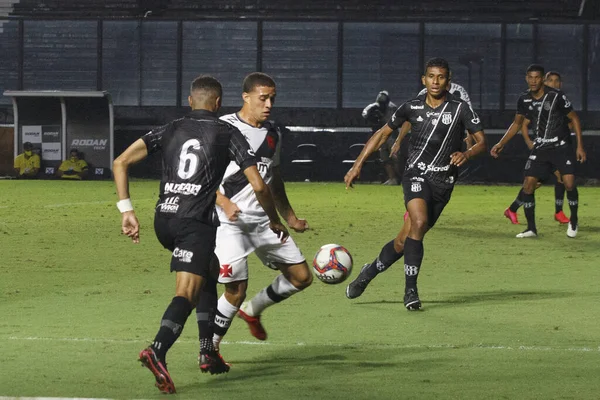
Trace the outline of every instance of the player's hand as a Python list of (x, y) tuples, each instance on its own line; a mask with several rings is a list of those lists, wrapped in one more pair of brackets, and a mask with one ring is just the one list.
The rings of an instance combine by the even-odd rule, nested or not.
[(309, 225), (305, 219), (300, 219), (294, 216), (294, 217), (287, 221), (288, 222), (288, 226), (296, 232), (301, 233), (309, 229)]
[(242, 212), (239, 208), (236, 203), (229, 201), (224, 204), (223, 210), (225, 214), (229, 221), (233, 222), (238, 220), (238, 215)]
[(122, 233), (126, 235), (132, 239), (133, 243), (140, 243), (139, 234), (139, 222), (136, 216), (134, 211), (128, 211), (123, 213), (122, 214)]
[(287, 229), (281, 222), (275, 223), (271, 222), (270, 224), (270, 228), (277, 236), (280, 239), (281, 243), (285, 243), (289, 237), (289, 233)]
[(502, 152), (504, 145), (500, 144), (502, 143), (497, 143), (497, 144), (493, 146), (490, 152), (491, 156), (495, 158), (498, 158), (500, 152)]
[(452, 153), (450, 157), (451, 157), (450, 164), (453, 165), (457, 166), (461, 166), (466, 163), (468, 159), (463, 152), (455, 152), (453, 153)]
[(360, 169), (357, 168), (353, 166), (347, 173), (344, 178), (344, 181), (346, 185), (346, 189), (354, 187), (353, 186), (353, 182), (360, 177)]
[(400, 148), (400, 144), (397, 140), (392, 146), (390, 150), (390, 157), (395, 157), (398, 152)]
[(584, 151), (583, 147), (577, 147), (576, 154), (577, 161), (581, 163), (585, 162), (587, 158), (585, 150)]

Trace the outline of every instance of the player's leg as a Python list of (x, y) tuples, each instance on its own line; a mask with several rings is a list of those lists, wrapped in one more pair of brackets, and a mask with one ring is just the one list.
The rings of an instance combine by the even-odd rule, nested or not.
[(517, 238), (526, 238), (537, 237), (537, 229), (535, 219), (535, 195), (534, 195), (538, 182), (538, 178), (533, 176), (526, 176), (523, 186), (523, 196), (522, 194), (524, 212), (527, 222), (527, 226), (526, 230), (516, 235)]
[(277, 237), (270, 229), (267, 220), (257, 231), (256, 239), (260, 241), (261, 245), (257, 247), (255, 253), (264, 265), (274, 267), (281, 272), (268, 287), (262, 289), (251, 299), (240, 308), (238, 315), (247, 322), (252, 335), (260, 340), (266, 340), (267, 334), (261, 322), (261, 316), (265, 309), (273, 305), (281, 302), (311, 285), (313, 276), (304, 257), (291, 236), (285, 243), (281, 243)]
[(554, 187), (555, 199), (555, 212), (554, 219), (562, 224), (565, 224), (569, 222), (569, 218), (564, 214), (563, 209), (564, 200), (565, 194), (565, 186), (562, 180), (561, 174), (558, 169), (554, 169), (554, 173), (556, 180)]
[(385, 271), (403, 256), (404, 252), (404, 243), (410, 228), (410, 220), (406, 211), (404, 219), (404, 223), (396, 238), (385, 244), (377, 257), (370, 263), (364, 264), (361, 270), (357, 276), (346, 288), (346, 297), (350, 299), (357, 298), (363, 293), (370, 282), (379, 274)]
[[(405, 286), (404, 305), (409, 310), (418, 310), (422, 307), (418, 294), (417, 282), (424, 254), (423, 238), (429, 227), (428, 217), (429, 217), (427, 198), (414, 198), (407, 203), (407, 209), (409, 213), (410, 225), (409, 231), (404, 243), (404, 260)], [(429, 187), (425, 182), (424, 187)]]
[(504, 216), (510, 220), (512, 224), (519, 224), (517, 214), (517, 210), (522, 206), (523, 202), (523, 189), (521, 188), (517, 196), (513, 202), (511, 204), (504, 212)]
[(566, 196), (568, 201), (570, 212), (570, 221), (568, 225), (567, 236), (572, 238), (576, 237), (578, 230), (578, 203), (579, 197), (577, 188), (575, 182), (575, 175), (571, 174), (563, 174), (563, 180), (564, 186), (566, 190)]

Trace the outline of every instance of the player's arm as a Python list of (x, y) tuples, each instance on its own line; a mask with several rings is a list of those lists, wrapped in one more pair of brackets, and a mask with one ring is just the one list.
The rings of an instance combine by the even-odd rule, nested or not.
[(458, 166), (461, 166), (471, 159), (487, 151), (486, 139), (483, 131), (481, 130), (469, 135), (474, 139), (474, 144), (464, 152), (456, 152), (451, 155), (451, 159), (450, 164)]
[(504, 135), (498, 143), (493, 146), (490, 152), (493, 158), (498, 158), (499, 153), (503, 150), (504, 147), (522, 128), (525, 118), (523, 114), (516, 113), (513, 121)]
[(576, 136), (577, 140), (576, 157), (579, 162), (586, 162), (586, 153), (583, 146), (582, 132), (580, 119), (575, 111), (570, 111), (567, 115), (570, 121), (570, 125), (571, 125)]
[(253, 189), (258, 201), (269, 218), (270, 222), (270, 229), (277, 234), (281, 241), (285, 242), (289, 234), (285, 226), (281, 223), (269, 185), (265, 183), (257, 169), (256, 165), (251, 165), (244, 169), (244, 173)]
[(529, 150), (533, 149), (534, 144), (529, 135), (529, 126), (530, 122), (531, 121), (526, 118), (525, 118), (522, 125), (521, 130), (522, 136)]
[(402, 125), (400, 132), (390, 151), (390, 156), (395, 156), (398, 152), (401, 146), (401, 144), (404, 139), (410, 130), (411, 128), (411, 124), (409, 121), (405, 121)]
[(117, 206), (122, 216), (122, 233), (131, 238), (134, 243), (139, 243), (139, 222), (136, 216), (131, 203), (129, 191), (128, 167), (146, 158), (148, 154), (148, 149), (143, 139), (139, 139), (131, 145), (118, 157), (113, 161), (113, 173), (118, 199)]
[(233, 202), (226, 196), (218, 190), (217, 191), (216, 204), (223, 210), (228, 220), (233, 222), (238, 221), (239, 215), (242, 211), (239, 208), (236, 203)]
[(285, 189), (285, 185), (281, 176), (280, 167), (275, 165), (272, 169), (273, 178), (272, 176), (271, 188), (276, 207), (280, 214), (285, 220), (290, 228), (297, 232), (303, 232), (309, 228), (307, 221), (305, 219), (301, 219), (297, 217), (290, 203)]

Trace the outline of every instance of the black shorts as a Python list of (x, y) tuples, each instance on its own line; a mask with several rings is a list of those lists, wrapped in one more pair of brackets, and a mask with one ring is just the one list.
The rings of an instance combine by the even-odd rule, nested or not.
[(453, 186), (449, 188), (433, 184), (425, 178), (405, 175), (402, 181), (405, 204), (406, 205), (413, 199), (417, 198), (424, 199), (427, 205), (428, 215), (428, 225), (430, 228), (434, 226), (451, 197)]
[(156, 235), (159, 241), (164, 247), (172, 252), (172, 256), (169, 270), (178, 272), (180, 271), (192, 273), (207, 278), (211, 275), (211, 260), (215, 258), (214, 254), (216, 237), (216, 227), (207, 225), (197, 220), (191, 219), (169, 218), (155, 214), (154, 225)]
[(547, 179), (555, 170), (559, 171), (561, 175), (570, 175), (575, 174), (575, 170), (576, 158), (572, 150), (571, 146), (563, 146), (554, 148), (537, 150), (532, 151), (525, 165), (524, 174), (527, 177), (534, 177), (543, 180)]

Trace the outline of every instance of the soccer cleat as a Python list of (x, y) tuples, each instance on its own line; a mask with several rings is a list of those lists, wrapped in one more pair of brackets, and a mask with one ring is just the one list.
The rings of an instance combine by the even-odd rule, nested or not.
[(411, 288), (407, 290), (406, 291), (404, 297), (404, 304), (408, 311), (415, 311), (421, 309), (421, 304), (420, 300), (418, 296), (418, 292), (416, 288)]
[(260, 316), (251, 316), (247, 314), (240, 308), (238, 311), (237, 315), (247, 323), (251, 334), (257, 339), (263, 341), (267, 339), (267, 334), (265, 330), (260, 321)]
[(394, 178), (392, 178), (387, 180), (382, 184), (385, 185), (398, 185), (398, 181)]
[(537, 232), (532, 230), (526, 230), (516, 235), (516, 238), (532, 238), (537, 237)]
[(176, 389), (167, 369), (166, 364), (159, 360), (151, 347), (148, 347), (140, 352), (139, 359), (142, 363), (142, 365), (149, 369), (155, 377), (156, 381), (156, 386), (162, 393), (169, 394), (176, 393)]
[(220, 374), (229, 372), (231, 365), (225, 361), (218, 351), (212, 351), (207, 353), (200, 353), (198, 357), (198, 361), (200, 370), (204, 373), (209, 372), (211, 375), (216, 374)]
[(366, 276), (366, 269), (370, 266), (369, 262), (362, 267), (360, 272), (356, 278), (347, 286), (346, 291), (346, 297), (349, 299), (353, 299), (359, 297), (364, 291), (368, 285), (371, 279)]
[(509, 207), (504, 212), (504, 216), (510, 220), (512, 224), (519, 224), (517, 214), (516, 212), (512, 212)]
[(570, 238), (574, 238), (577, 236), (578, 228), (578, 224), (575, 225), (573, 229), (572, 225), (574, 224), (570, 223), (569, 222), (567, 232), (567, 236)]
[(570, 222), (569, 218), (565, 215), (563, 211), (562, 210), (560, 211), (554, 215), (554, 219), (560, 223), (562, 224), (566, 224)]

